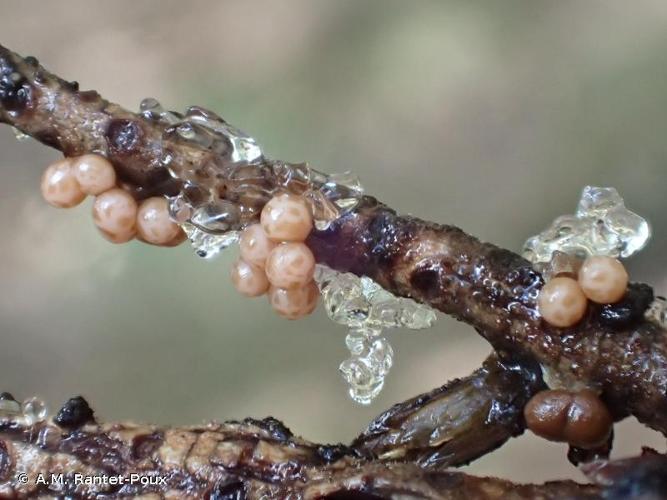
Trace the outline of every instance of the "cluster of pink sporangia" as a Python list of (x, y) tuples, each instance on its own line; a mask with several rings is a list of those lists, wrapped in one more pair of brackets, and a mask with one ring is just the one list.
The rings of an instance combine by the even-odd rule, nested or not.
[[(240, 239), (240, 259), (232, 266), (232, 280), (237, 290), (244, 295), (254, 297), (267, 293), (272, 306), (279, 315), (294, 320), (312, 312), (317, 304), (319, 292), (314, 280), (315, 258), (304, 242), (314, 225), (310, 207), (302, 197), (283, 192), (272, 198), (262, 210), (260, 223), (245, 228)], [(41, 192), (47, 203), (60, 208), (69, 208), (80, 204), (88, 195), (95, 196), (93, 207), (93, 221), (105, 238), (114, 243), (124, 243), (136, 238), (144, 242), (161, 246), (176, 246), (187, 238), (180, 226), (170, 219), (167, 200), (163, 197), (152, 197), (139, 202), (126, 190), (120, 187), (112, 164), (103, 155), (87, 154), (73, 158), (66, 158), (52, 164), (46, 169), (41, 182)]]
[(612, 257), (600, 255), (587, 257), (582, 263), (572, 259), (577, 264), (566, 272), (558, 273), (544, 285), (539, 294), (538, 300), (539, 310), (543, 318), (549, 323), (558, 327), (567, 327), (575, 325), (584, 317), (589, 300), (596, 303), (603, 304), (615, 303), (621, 300), (625, 294), (628, 284), (628, 274), (623, 265), (620, 261)]
[(104, 237), (114, 243), (124, 243), (136, 238), (147, 243), (160, 246), (176, 246), (185, 240), (185, 235), (181, 228), (169, 218), (167, 199), (160, 197), (152, 197), (139, 202), (127, 191), (118, 186), (115, 170), (109, 161), (103, 155), (87, 154), (78, 157), (66, 158), (50, 165), (43, 174), (41, 185), (42, 196), (51, 205), (61, 208), (69, 208), (80, 204), (88, 195), (95, 196), (93, 207), (93, 221)]
[(315, 259), (311, 251), (304, 243), (313, 226), (313, 221), (310, 207), (302, 197), (286, 193), (275, 195), (266, 205), (261, 212), (260, 223), (248, 226), (242, 233), (240, 239), (240, 257), (232, 267), (231, 275), (235, 288), (245, 296), (256, 297), (268, 293), (269, 303), (278, 314), (289, 319), (296, 319), (309, 314), (315, 309), (320, 293), (314, 281)]

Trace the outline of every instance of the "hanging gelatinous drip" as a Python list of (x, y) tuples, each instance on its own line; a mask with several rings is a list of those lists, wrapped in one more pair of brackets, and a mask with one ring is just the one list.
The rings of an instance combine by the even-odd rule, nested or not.
[(421, 329), (430, 327), (436, 321), (436, 312), (431, 308), (408, 299), (395, 296), (367, 277), (358, 277), (350, 273), (340, 273), (319, 264), (316, 269), (315, 280), (321, 292), (326, 313), (334, 321), (349, 328), (345, 342), (352, 356), (341, 363), (339, 370), (348, 383), (350, 397), (361, 404), (369, 404), (380, 392), (384, 384), (384, 380), (393, 363), (393, 351), (389, 343), (382, 335), (385, 329), (403, 327), (411, 329)]
[[(169, 216), (182, 227), (199, 256), (211, 257), (238, 240), (241, 230), (257, 220), (262, 209), (272, 197), (284, 192), (297, 195), (307, 203), (316, 229), (325, 231), (338, 217), (355, 209), (365, 193), (358, 178), (350, 172), (327, 176), (303, 163), (299, 164), (268, 160), (252, 138), (230, 125), (214, 113), (199, 107), (191, 107), (183, 114), (165, 110), (155, 99), (145, 99), (141, 105), (142, 116), (165, 125), (162, 163), (172, 175), (183, 183), (181, 193), (169, 199)], [(357, 401), (368, 404), (380, 391), (393, 360), (391, 345), (379, 334), (387, 327), (427, 328), (436, 319), (433, 310), (407, 299), (395, 297), (369, 279), (329, 271), (321, 267), (318, 272), (322, 279), (319, 283), (329, 317), (351, 329), (347, 341), (353, 356), (341, 364), (341, 371), (350, 384), (350, 394)], [(173, 151), (173, 144), (178, 144), (181, 151), (191, 146), (195, 160), (181, 161)], [(331, 280), (324, 278), (330, 272)]]
[(380, 336), (381, 330), (370, 328), (352, 328), (346, 337), (345, 342), (352, 356), (341, 363), (339, 369), (349, 386), (349, 394), (352, 399), (361, 404), (370, 404), (383, 388), (385, 377), (388, 373), (393, 363), (393, 350), (386, 338)]
[(553, 253), (558, 251), (584, 258), (591, 255), (602, 255), (626, 258), (642, 249), (651, 235), (650, 227), (645, 219), (625, 208), (623, 200), (615, 188), (585, 186), (576, 213), (559, 217), (543, 232), (528, 239), (523, 248), (523, 256), (534, 263), (550, 261)]

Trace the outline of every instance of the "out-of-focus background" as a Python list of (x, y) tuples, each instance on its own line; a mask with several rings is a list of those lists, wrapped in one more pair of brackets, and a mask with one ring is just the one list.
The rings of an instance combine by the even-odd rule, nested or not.
[[(515, 250), (559, 214), (572, 213), (584, 184), (618, 187), (628, 206), (651, 221), (655, 235), (648, 248), (628, 263), (633, 278), (653, 283), (659, 293), (667, 293), (667, 198), (667, 3), (661, 0), (462, 1), (296, 0), (281, 3), (268, 0), (118, 2), (1, 0), (0, 42), (24, 55), (36, 55), (48, 68), (134, 110), (145, 96), (156, 97), (172, 110), (196, 103), (211, 108), (258, 139), (270, 157), (307, 162), (324, 171), (354, 170), (369, 191), (400, 211), (460, 226), (483, 239)], [(33, 141), (18, 143), (9, 127), (0, 127), (0, 387), (19, 396), (42, 395), (53, 409), (73, 394), (86, 395), (102, 418), (185, 424), (218, 419), (273, 415), (309, 439), (327, 442), (350, 441), (373, 416), (392, 404), (467, 373), (479, 365), (490, 349), (471, 329), (444, 317), (427, 332), (397, 331), (390, 335), (397, 356), (383, 393), (370, 408), (351, 402), (336, 367), (346, 356), (343, 328), (329, 321), (321, 310), (305, 320), (290, 323), (274, 316), (264, 299), (249, 300), (236, 295), (227, 276), (236, 249), (211, 262), (198, 259), (186, 244), (174, 250), (133, 243), (115, 247), (101, 238), (92, 225), (89, 201), (74, 210), (57, 210), (41, 202), (38, 186), (43, 168), (60, 155)], [(561, 477), (583, 478), (565, 459), (566, 448), (526, 434), (467, 468), (474, 472), (533, 482)], [(630, 420), (617, 425), (616, 456), (638, 453), (641, 443), (664, 449), (663, 438)]]

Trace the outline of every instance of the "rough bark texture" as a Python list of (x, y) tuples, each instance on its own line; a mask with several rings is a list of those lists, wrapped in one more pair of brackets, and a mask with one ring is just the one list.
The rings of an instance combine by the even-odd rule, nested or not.
[[(540, 485), (517, 485), (498, 479), (473, 477), (457, 472), (424, 469), (413, 463), (389, 463), (376, 460), (356, 448), (339, 445), (316, 445), (296, 437), (280, 422), (271, 418), (184, 428), (169, 428), (121, 423), (102, 425), (95, 423), (85, 400), (73, 397), (51, 421), (26, 426), (18, 420), (6, 419), (0, 426), (0, 498), (105, 498), (109, 497), (243, 499), (278, 498), (356, 498), (366, 500), (381, 498), (423, 499), (580, 498), (598, 498), (604, 488), (598, 485), (581, 485), (568, 480)], [(86, 484), (83, 478), (124, 477), (129, 484)], [(595, 471), (602, 477), (605, 471)]]
[(523, 407), (532, 394), (543, 387), (539, 369), (532, 369), (520, 364), (511, 365), (500, 362), (493, 356), (486, 360), (482, 368), (465, 378), (452, 381), (444, 386), (396, 405), (377, 417), (352, 444), (354, 448), (385, 461), (408, 460), (426, 468), (438, 468), (465, 464), (501, 445), (511, 437), (521, 434), (524, 429), (522, 414)]
[(367, 275), (392, 292), (424, 302), (471, 325), (491, 343), (503, 359), (531, 359), (567, 385), (580, 384), (601, 390), (603, 398), (618, 419), (632, 413), (641, 421), (663, 433), (667, 432), (667, 337), (664, 329), (644, 319), (643, 313), (654, 298), (652, 288), (642, 284), (631, 284), (622, 302), (608, 306), (590, 306), (583, 321), (571, 328), (555, 328), (543, 321), (537, 311), (536, 299), (544, 280), (529, 262), (512, 252), (478, 240), (455, 227), (431, 223), (407, 216), (401, 216), (372, 198), (368, 198), (358, 210), (338, 220), (326, 231), (314, 231), (307, 240), (318, 260), (338, 270)]
[[(197, 427), (161, 427), (128, 423), (97, 424), (85, 399), (77, 397), (68, 401), (55, 417), (45, 422), (27, 425), (18, 418), (5, 418), (0, 425), (0, 498), (54, 498), (228, 499), (355, 499), (359, 500), (396, 499), (593, 499), (602, 498), (618, 500), (630, 498), (657, 499), (667, 496), (667, 457), (648, 450), (641, 456), (632, 459), (588, 464), (583, 470), (594, 483), (585, 485), (569, 481), (556, 481), (538, 485), (523, 485), (492, 478), (479, 478), (448, 470), (419, 467), (416, 463), (378, 460), (357, 445), (369, 436), (362, 436), (353, 446), (313, 444), (293, 435), (281, 422), (271, 418), (211, 424)], [(466, 384), (473, 381), (462, 381), (451, 385)]]
[[(543, 386), (541, 370), (565, 385), (597, 387), (617, 420), (631, 414), (652, 428), (667, 434), (667, 337), (665, 331), (642, 316), (654, 294), (648, 285), (632, 284), (623, 301), (612, 306), (590, 307), (585, 319), (575, 327), (562, 330), (548, 326), (536, 312), (536, 297), (544, 281), (528, 262), (512, 252), (481, 242), (457, 228), (400, 216), (373, 198), (366, 196), (359, 207), (324, 231), (314, 231), (307, 241), (319, 261), (339, 270), (369, 276), (397, 295), (412, 297), (472, 325), (496, 349), (496, 354), (471, 376), (398, 405), (376, 419), (351, 446), (318, 446), (295, 438), (277, 421), (233, 423), (188, 429), (165, 429), (118, 424), (102, 425), (72, 421), (26, 426), (11, 418), (0, 425), (0, 478), (7, 496), (23, 491), (15, 476), (17, 470), (49, 471), (89, 470), (124, 474), (146, 470), (169, 476), (169, 485), (158, 492), (165, 496), (168, 490), (213, 498), (275, 497), (341, 498), (341, 492), (357, 491), (360, 498), (404, 496), (415, 498), (533, 498), (585, 498), (602, 494), (613, 497), (620, 474), (599, 474), (600, 486), (581, 486), (566, 481), (537, 486), (516, 486), (501, 480), (475, 478), (442, 470), (442, 466), (463, 464), (491, 450), (523, 430), (521, 410), (528, 398)], [(93, 152), (108, 156), (125, 185), (139, 198), (157, 194), (175, 194), (181, 183), (170, 177), (160, 160), (168, 152), (174, 164), (195, 165), (209, 161), (212, 151), (170, 142), (162, 125), (106, 101), (94, 91), (79, 91), (76, 83), (67, 82), (46, 71), (34, 58), (22, 58), (0, 46), (0, 120), (69, 156)], [(628, 486), (653, 495), (662, 484), (654, 478), (665, 469), (663, 457), (650, 456), (608, 470), (636, 471)], [(144, 494), (152, 491), (150, 486), (110, 493)], [(93, 496), (103, 491), (82, 489), (75, 494)]]

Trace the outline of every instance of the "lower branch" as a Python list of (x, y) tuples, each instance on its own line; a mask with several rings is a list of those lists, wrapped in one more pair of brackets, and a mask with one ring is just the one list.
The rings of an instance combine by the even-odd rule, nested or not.
[[(193, 427), (171, 428), (124, 423), (100, 424), (94, 422), (86, 402), (81, 398), (74, 398), (50, 421), (25, 426), (19, 419), (5, 419), (0, 426), (0, 494), (1, 498), (45, 497), (92, 498), (107, 497), (246, 499), (275, 498), (356, 498), (369, 500), (383, 498), (455, 499), (464, 498), (494, 499), (507, 498), (599, 498), (603, 491), (601, 485), (582, 485), (569, 481), (552, 482), (541, 485), (518, 485), (498, 479), (478, 478), (457, 472), (429, 471), (409, 463), (383, 463), (365, 455), (355, 448), (341, 445), (317, 445), (296, 437), (280, 422), (272, 418)], [(111, 481), (93, 481), (93, 477), (124, 477), (132, 484), (115, 484)]]
[[(295, 436), (280, 422), (272, 418), (192, 427), (162, 427), (129, 423), (97, 424), (84, 398), (70, 399), (52, 420), (28, 425), (19, 418), (4, 418), (0, 424), (0, 498), (75, 498), (86, 499), (116, 497), (151, 499), (255, 499), (276, 498), (377, 500), (381, 498), (396, 499), (560, 499), (589, 499), (664, 498), (667, 494), (667, 457), (653, 452), (628, 460), (595, 462), (583, 468), (594, 484), (580, 484), (570, 481), (553, 481), (541, 485), (517, 484), (499, 479), (474, 477), (460, 472), (426, 469), (411, 463), (390, 463), (375, 459), (363, 450), (368, 447), (368, 433), (352, 446), (314, 444)], [(420, 406), (419, 401), (409, 401), (404, 406)], [(113, 477), (124, 477), (126, 484), (119, 484)]]

